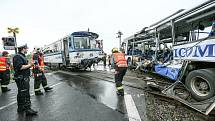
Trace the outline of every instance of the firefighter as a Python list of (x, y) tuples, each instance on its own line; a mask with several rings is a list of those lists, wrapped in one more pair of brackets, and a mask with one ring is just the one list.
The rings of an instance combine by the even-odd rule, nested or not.
[(106, 67), (106, 62), (107, 54), (105, 52), (104, 55), (102, 58), (104, 67)]
[(18, 113), (23, 113), (24, 111), (26, 115), (32, 115), (30, 116), (37, 115), (37, 111), (35, 111), (32, 109), (31, 108), (30, 94), (29, 90), (30, 86), (29, 84), (30, 78), (30, 69), (33, 65), (33, 62), (28, 62), (28, 60), (26, 58), (25, 54), (27, 54), (27, 50), (28, 48), (26, 43), (25, 45), (19, 46), (18, 49), (18, 54), (16, 54), (13, 58), (13, 67), (15, 72), (14, 75), (14, 79), (16, 83), (18, 89), (17, 100), (18, 109), (17, 110)]
[(0, 58), (0, 72), (1, 86), (2, 92), (6, 92), (12, 90), (7, 87), (8, 83), (9, 85), (10, 79), (10, 61), (8, 57), (9, 53), (7, 51), (3, 51), (2, 54), (2, 56)]
[(122, 84), (123, 78), (126, 73), (128, 65), (127, 64), (126, 57), (125, 59), (125, 54), (120, 52), (119, 52), (117, 48), (113, 48), (112, 51), (112, 67), (114, 67), (115, 71), (115, 81), (117, 90), (117, 94), (120, 96), (124, 96), (124, 90)]
[(42, 53), (40, 53), (39, 48), (35, 47), (34, 49), (34, 53), (33, 53), (32, 57), (34, 64), (33, 68), (34, 82), (34, 87), (35, 95), (43, 95), (43, 93), (40, 88), (40, 87), (41, 82), (43, 87), (45, 91), (46, 92), (50, 92), (48, 91), (52, 90), (52, 88), (48, 86), (47, 80), (44, 74), (44, 67), (45, 67), (42, 56)]
[(111, 57), (112, 56), (108, 55), (108, 66), (111, 67)]

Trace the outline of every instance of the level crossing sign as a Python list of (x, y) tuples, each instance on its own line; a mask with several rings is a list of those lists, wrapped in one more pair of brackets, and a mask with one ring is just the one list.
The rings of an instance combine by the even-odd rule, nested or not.
[(15, 28), (13, 29), (8, 27), (8, 33), (19, 33), (19, 28)]

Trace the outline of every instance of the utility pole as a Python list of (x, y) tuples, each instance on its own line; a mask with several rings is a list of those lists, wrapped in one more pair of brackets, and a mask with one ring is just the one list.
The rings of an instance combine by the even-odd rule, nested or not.
[(19, 28), (15, 27), (17, 28), (9, 28), (8, 26), (7, 30), (8, 28), (8, 33), (13, 33), (13, 34), (15, 41), (15, 54), (17, 54), (17, 47), (16, 34), (20, 33), (19, 32)]
[(123, 34), (120, 30), (116, 33), (117, 35), (116, 39), (117, 38), (119, 38), (119, 50), (121, 50), (121, 37)]

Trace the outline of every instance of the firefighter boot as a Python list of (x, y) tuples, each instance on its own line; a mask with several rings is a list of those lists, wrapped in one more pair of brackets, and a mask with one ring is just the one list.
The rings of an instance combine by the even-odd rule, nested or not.
[(48, 92), (52, 90), (54, 88), (50, 87), (46, 87), (45, 89), (44, 87), (45, 92)]
[(124, 96), (124, 91), (125, 90), (121, 89), (117, 91), (117, 95), (120, 96)]
[(124, 92), (121, 92), (117, 91), (117, 95), (120, 96), (124, 96)]
[(124, 96), (124, 90), (122, 85), (120, 83), (120, 86), (116, 85), (117, 91), (117, 95), (120, 96)]
[(43, 92), (39, 91), (35, 91), (35, 95), (43, 95)]
[(38, 112), (30, 108), (26, 110), (25, 111), (26, 115), (29, 116), (37, 115)]
[(19, 113), (24, 113), (25, 109), (23, 106), (18, 106), (17, 111)]

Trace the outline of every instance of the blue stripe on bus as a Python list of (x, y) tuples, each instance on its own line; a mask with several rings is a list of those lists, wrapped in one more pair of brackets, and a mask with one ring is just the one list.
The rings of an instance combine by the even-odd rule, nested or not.
[[(80, 49), (78, 50), (72, 50), (68, 51), (71, 53), (72, 52), (77, 52), (90, 51), (101, 51), (101, 49)], [(55, 55), (62, 54), (62, 52), (55, 52), (57, 53), (53, 53), (45, 54), (44, 57), (46, 56), (50, 56)]]
[(60, 52), (56, 52), (58, 53), (54, 53), (44, 54), (44, 58), (46, 56), (58, 55), (59, 53), (61, 55), (63, 53)]
[(69, 50), (69, 52), (76, 52), (89, 51), (101, 51), (101, 49), (77, 49), (75, 50)]

